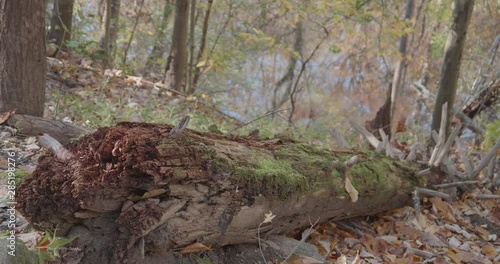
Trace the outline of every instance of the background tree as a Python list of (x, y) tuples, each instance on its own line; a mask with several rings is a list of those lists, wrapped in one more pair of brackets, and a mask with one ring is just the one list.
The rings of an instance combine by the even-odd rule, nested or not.
[(442, 106), (447, 102), (447, 111), (446, 134), (448, 136), (450, 132), (450, 127), (452, 119), (454, 115), (454, 104), (457, 91), (457, 86), (462, 58), (462, 53), (464, 48), (468, 25), (471, 17), (474, 4), (474, 0), (455, 0), (455, 5), (453, 15), (453, 19), (446, 43), (444, 59), (441, 71), (441, 76), (439, 82), (439, 88), (434, 109), (432, 121), (432, 130), (439, 131), (440, 127)]
[(115, 46), (119, 21), (120, 6), (121, 0), (105, 0), (105, 10), (104, 17), (99, 37), (99, 42), (100, 46), (104, 53), (103, 58), (103, 63), (108, 66), (113, 62), (112, 53)]
[(170, 87), (178, 91), (183, 91), (183, 83), (185, 75), (187, 63), (187, 47), (188, 25), (188, 20), (189, 0), (176, 0), (176, 12), (172, 37), (172, 45), (165, 72), (165, 80), (164, 82), (170, 85)]
[(167, 27), (172, 10), (171, 3), (172, 5), (172, 0), (164, 0), (164, 6), (162, 16), (159, 28), (157, 33), (155, 34), (156, 38), (154, 39), (153, 46), (152, 50), (147, 59), (145, 65), (143, 69), (143, 73), (144, 75), (153, 70), (159, 69), (159, 65), (158, 61), (163, 55), (167, 49), (166, 42), (167, 31)]
[(16, 109), (16, 113), (38, 116), (43, 116), (44, 111), (45, 95), (46, 57), (45, 44), (45, 0), (22, 0), (16, 1), (4, 0), (0, 0), (0, 112), (12, 110)]
[(50, 30), (48, 34), (48, 41), (56, 44), (61, 49), (65, 49), (65, 43), (71, 39), (72, 23), (73, 12), (74, 0), (55, 0), (53, 6), (53, 11), (50, 26)]

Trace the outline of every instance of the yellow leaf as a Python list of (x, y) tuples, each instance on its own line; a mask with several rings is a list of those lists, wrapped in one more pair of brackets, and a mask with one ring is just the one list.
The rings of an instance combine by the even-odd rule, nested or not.
[(202, 67), (206, 65), (206, 61), (204, 60), (199, 62), (198, 62), (196, 66), (198, 68)]
[(160, 188), (159, 189), (155, 189), (148, 191), (141, 196), (135, 195), (133, 195), (130, 197), (128, 199), (135, 202), (135, 201), (144, 200), (150, 198), (155, 197), (164, 193), (168, 190)]
[(348, 192), (352, 202), (356, 202), (358, 199), (359, 192), (355, 189), (350, 180), (349, 177), (346, 177), (345, 180), (345, 190)]

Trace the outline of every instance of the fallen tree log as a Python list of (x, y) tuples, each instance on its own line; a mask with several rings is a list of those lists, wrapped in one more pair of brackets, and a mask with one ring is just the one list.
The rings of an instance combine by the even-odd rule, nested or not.
[(68, 123), (62, 121), (46, 119), (45, 118), (27, 115), (11, 114), (6, 121), (7, 125), (14, 127), (18, 130), (18, 132), (25, 135), (34, 136), (38, 135), (40, 133), (47, 133), (56, 139), (62, 144), (66, 144), (71, 142), (71, 140), (75, 140), (83, 135), (88, 134), (92, 132), (92, 130), (76, 125)]
[[(329, 150), (283, 138), (262, 139), (251, 137), (228, 136), (184, 130), (181, 134), (171, 133), (172, 126), (140, 123), (122, 123), (115, 127), (102, 128), (66, 146), (73, 158), (62, 160), (52, 153), (42, 156), (35, 171), (19, 186), (17, 198), (18, 209), (31, 223), (40, 228), (58, 229), (58, 234), (80, 236), (74, 241), (81, 252), (72, 252), (83, 263), (136, 263), (145, 255), (153, 256), (159, 252), (178, 250), (196, 242), (213, 247), (256, 242), (258, 232), (262, 238), (275, 234), (282, 234), (295, 228), (310, 226), (311, 223), (373, 214), (410, 204), (417, 168), (408, 164), (371, 153), (341, 149)], [(265, 214), (271, 212), (275, 217), (271, 222), (263, 223)]]

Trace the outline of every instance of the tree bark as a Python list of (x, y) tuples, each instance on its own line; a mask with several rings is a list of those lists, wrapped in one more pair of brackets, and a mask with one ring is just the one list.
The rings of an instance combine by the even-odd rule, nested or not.
[(185, 74), (187, 59), (187, 44), (188, 22), (189, 0), (176, 0), (176, 13), (172, 38), (172, 48), (167, 63), (165, 74), (165, 83), (170, 85), (174, 90), (181, 91), (183, 90), (183, 83)]
[(53, 12), (51, 20), (51, 28), (48, 35), (48, 41), (56, 43), (59, 49), (66, 50), (65, 43), (71, 39), (72, 25), (72, 20), (74, 0), (55, 0), (54, 5)]
[[(444, 59), (441, 71), (441, 75), (439, 83), (439, 88), (433, 113), (432, 124), (432, 130), (439, 131), (441, 119), (441, 110), (444, 103), (448, 103), (447, 111), (446, 134), (447, 138), (451, 130), (450, 127), (454, 115), (453, 111), (456, 94), (463, 49), (465, 43), (467, 30), (474, 4), (474, 0), (455, 0), (455, 6), (453, 14), (453, 20), (445, 47), (445, 52)], [(431, 142), (435, 142), (434, 141), (431, 136)]]
[(17, 113), (38, 116), (43, 116), (44, 111), (45, 93), (46, 59), (45, 42), (45, 9), (46, 5), (44, 0), (18, 0), (14, 1), (6, 0), (0, 0), (0, 112), (7, 112), (15, 109)]
[[(170, 252), (196, 242), (215, 247), (227, 245), (256, 242), (257, 232), (263, 238), (276, 234), (282, 234), (294, 228), (310, 226), (312, 222), (369, 215), (410, 204), (415, 168), (402, 162), (349, 150), (333, 151), (294, 141), (285, 137), (262, 140), (255, 137), (237, 137), (184, 130), (181, 135), (170, 133), (172, 126), (137, 123), (122, 123), (115, 127), (103, 128), (67, 146), (74, 158), (59, 160), (54, 153), (42, 156), (35, 171), (19, 186), (17, 198), (18, 210), (34, 225), (43, 228), (58, 227), (58, 235), (78, 236), (74, 246), (83, 249), (78, 253), (82, 263), (130, 263), (138, 260), (144, 251), (149, 257), (157, 252)], [(359, 194), (358, 201), (346, 191), (347, 177)], [(261, 224), (269, 211), (276, 216), (272, 222)], [(357, 156), (358, 163), (347, 164), (353, 156)]]

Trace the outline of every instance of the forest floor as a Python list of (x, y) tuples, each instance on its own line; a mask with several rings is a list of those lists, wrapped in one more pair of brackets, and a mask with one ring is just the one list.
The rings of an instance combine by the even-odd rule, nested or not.
[[(500, 194), (500, 190), (493, 191), (482, 186), (477, 186), (468, 190), (460, 190), (458, 198), (453, 201), (444, 201), (439, 198), (423, 198), (418, 205), (398, 209), (368, 217), (329, 222), (314, 226), (305, 242), (314, 245), (318, 252), (313, 256), (303, 256), (297, 255), (289, 259), (289, 263), (361, 263), (500, 263), (500, 203), (494, 199), (476, 199), (475, 194), (480, 193)], [(156, 80), (148, 81), (140, 77), (130, 76), (118, 70), (104, 70), (98, 67), (91, 67), (92, 62), (79, 58), (69, 58), (51, 61), (47, 78), (47, 90), (46, 117), (58, 119), (92, 127), (111, 125), (121, 121), (170, 123), (181, 116), (183, 109), (195, 109), (210, 116), (197, 119), (197, 127), (208, 128), (211, 119), (221, 122), (238, 125), (237, 121), (222, 113), (214, 111), (214, 107), (205, 101), (178, 95), (155, 84)], [(14, 128), (0, 125), (0, 144), (4, 150), (0, 155), (0, 169), (4, 170), (8, 168), (8, 152), (15, 152), (16, 174), (20, 179), (36, 168), (38, 157), (45, 152), (39, 145), (35, 137), (28, 137), (17, 134)], [(35, 249), (44, 232), (34, 230), (18, 213), (16, 227), (20, 237), (30, 247)], [(8, 225), (7, 199), (8, 189), (3, 187), (0, 191), (0, 233), (9, 230)], [(299, 240), (306, 230), (290, 230), (288, 235)], [(6, 186), (7, 173), (3, 171), (0, 184)], [(178, 107), (180, 100), (188, 103)], [(201, 257), (205, 252), (197, 252)]]

